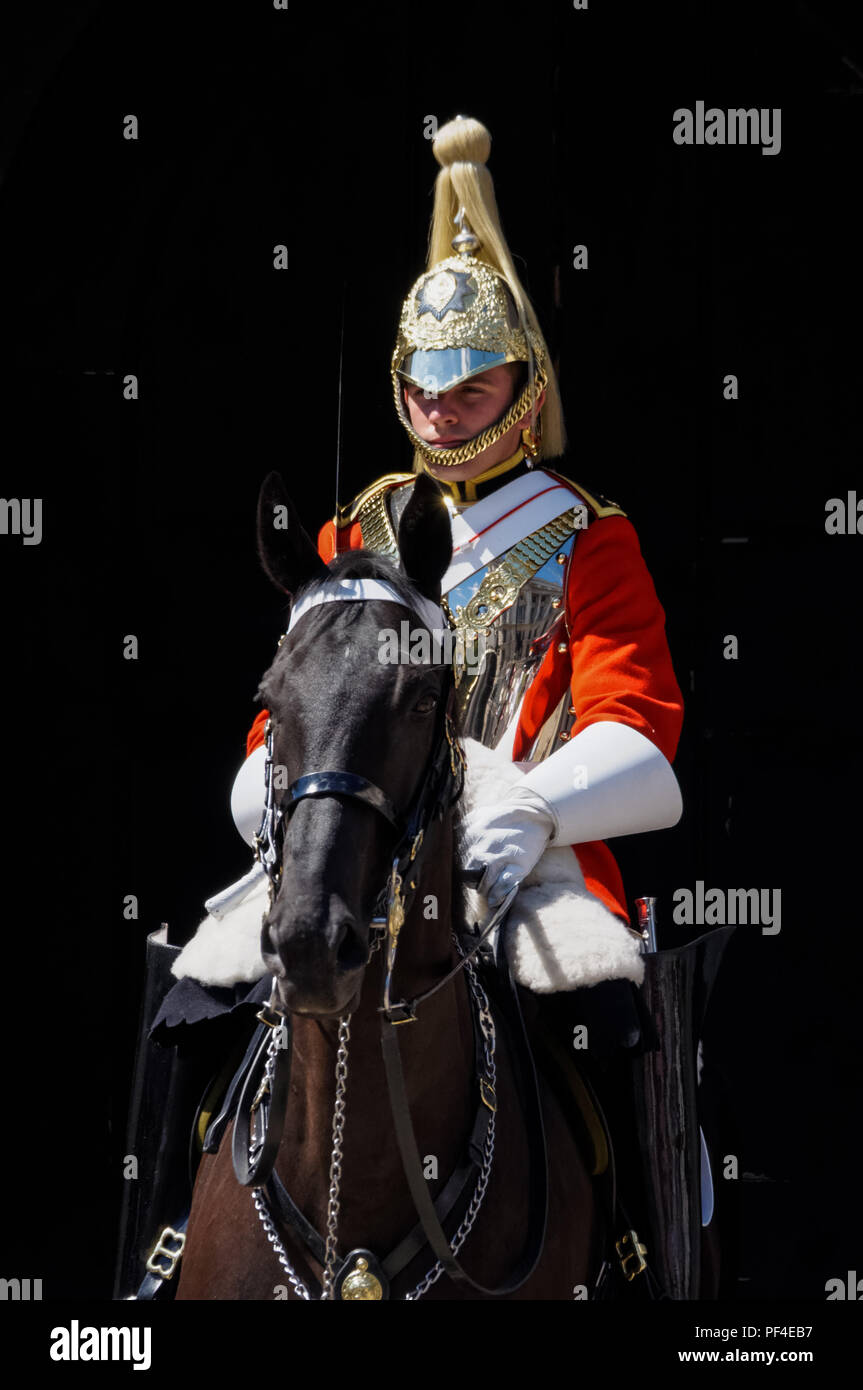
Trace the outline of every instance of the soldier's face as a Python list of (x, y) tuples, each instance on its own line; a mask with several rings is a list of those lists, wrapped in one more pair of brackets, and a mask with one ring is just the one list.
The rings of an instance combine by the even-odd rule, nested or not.
[[(512, 401), (520, 372), (519, 364), (503, 364), (473, 377), (436, 396), (428, 395), (421, 386), (410, 385), (404, 388), (407, 412), (413, 428), (425, 442), (434, 446), (447, 447), (471, 439), (500, 418)], [(496, 443), (465, 464), (437, 469), (433, 463), (427, 465), (432, 475), (456, 481), (477, 476), (513, 455), (520, 443), (520, 432), (525, 418)]]

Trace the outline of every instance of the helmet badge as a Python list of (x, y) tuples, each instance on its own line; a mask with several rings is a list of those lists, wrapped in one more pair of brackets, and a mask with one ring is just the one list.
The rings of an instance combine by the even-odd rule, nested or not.
[(442, 270), (432, 275), (424, 281), (416, 298), (416, 312), (417, 318), (426, 313), (432, 313), (438, 322), (449, 312), (464, 312), (473, 303), (477, 293), (477, 287), (469, 272)]

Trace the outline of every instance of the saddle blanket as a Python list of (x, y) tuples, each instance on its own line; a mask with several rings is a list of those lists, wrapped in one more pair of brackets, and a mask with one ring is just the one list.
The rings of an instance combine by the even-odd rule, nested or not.
[[(627, 979), (640, 986), (645, 972), (637, 934), (587, 890), (577, 857), (569, 847), (547, 849), (532, 872), (524, 879), (504, 925), (504, 946), (513, 977), (521, 986), (540, 994), (568, 991), (615, 979)], [(267, 973), (260, 955), (261, 924), (268, 904), (268, 884), (262, 868), (257, 863), (242, 879), (205, 902), (207, 914), (171, 969), (178, 980), (188, 976), (206, 986), (229, 986), (257, 981)], [(499, 801), (526, 773), (503, 753), (468, 739), (463, 742), (467, 759), (465, 790), (466, 809)], [(467, 891), (469, 920), (487, 921), (488, 906), (474, 891)]]

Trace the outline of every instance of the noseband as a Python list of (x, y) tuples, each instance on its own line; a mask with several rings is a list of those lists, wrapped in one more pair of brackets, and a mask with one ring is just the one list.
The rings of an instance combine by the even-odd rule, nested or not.
[[(262, 824), (256, 836), (256, 852), (269, 880), (270, 911), (281, 884), (285, 831), (292, 815), (300, 801), (334, 796), (361, 802), (378, 812), (400, 836), (393, 851), (392, 871), (378, 898), (378, 907), (389, 897), (395, 880), (403, 881), (409, 866), (417, 861), (427, 830), (434, 819), (442, 817), (461, 795), (464, 779), (464, 755), (455, 735), (452, 719), (455, 693), (451, 688), (442, 721), (439, 717), (433, 753), (419, 788), (407, 812), (400, 811), (386, 793), (370, 780), (352, 772), (337, 770), (315, 772), (298, 777), (289, 787), (281, 804), (276, 806), (273, 785), (273, 721), (268, 719), (265, 731), (265, 774), (266, 796)], [(401, 893), (401, 912), (407, 912), (417, 883), (415, 876)]]

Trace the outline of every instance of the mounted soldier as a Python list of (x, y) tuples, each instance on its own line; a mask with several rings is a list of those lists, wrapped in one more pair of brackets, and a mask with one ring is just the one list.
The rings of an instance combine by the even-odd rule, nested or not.
[[(445, 613), (472, 658), (454, 669), (460, 733), (515, 767), (502, 794), (476, 798), (465, 823), (464, 863), (486, 914), (532, 876), (547, 850), (570, 848), (579, 897), (569, 928), (574, 939), (591, 924), (612, 925), (631, 944), (597, 977), (538, 963), (527, 1010), (542, 1060), (591, 1144), (596, 1176), (612, 1176), (612, 1220), (620, 1226), (622, 1270), (628, 1279), (645, 1270), (645, 1245), (655, 1250), (654, 1270), (673, 1297), (698, 1297), (698, 1226), (711, 1202), (695, 1110), (695, 1033), (677, 1024), (679, 998), (669, 999), (658, 955), (650, 960), (650, 910), (646, 900), (632, 929), (621, 875), (606, 839), (673, 826), (683, 802), (672, 767), (682, 721), (682, 700), (665, 637), (664, 616), (633, 527), (621, 507), (562, 474), (565, 440), (560, 396), (548, 349), (505, 242), (489, 170), (490, 135), (479, 122), (459, 117), (440, 129), (433, 146), (439, 165), (427, 267), (404, 301), (390, 369), (396, 413), (414, 448), (414, 471), (380, 477), (320, 530), (318, 549), (324, 561), (359, 547), (398, 559), (398, 527), (420, 473), (438, 480), (450, 515), (454, 556), (442, 584)], [(225, 1019), (268, 996), (268, 977), (249, 992), (236, 972), (196, 983), (194, 945), (176, 974), (183, 977), (159, 1009), (155, 1030)], [(247, 758), (233, 788), (232, 809), (240, 833), (253, 845), (262, 818), (267, 710), (260, 712), (247, 739)], [(695, 1029), (726, 937), (673, 954), (674, 991), (700, 983)], [(252, 900), (261, 875), (255, 871), (207, 905), (215, 919)], [(680, 1145), (681, 1131), (687, 1136), (671, 1193), (661, 1161), (642, 1170), (640, 1154)], [(656, 1080), (671, 1067), (685, 1101), (670, 1115)], [(200, 1109), (207, 1118), (219, 1104), (236, 1058), (230, 1047), (225, 1071)], [(574, 1026), (586, 1028), (587, 1047), (573, 1067), (572, 1037)], [(201, 1084), (200, 1053), (185, 1085), (186, 1101)], [(162, 1196), (166, 1221), (180, 1195)], [(158, 1258), (145, 1296), (159, 1289)], [(675, 1056), (655, 1057), (660, 1035)], [(154, 993), (149, 1024), (166, 981)]]

